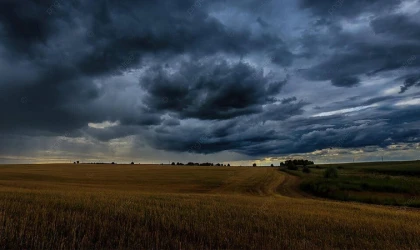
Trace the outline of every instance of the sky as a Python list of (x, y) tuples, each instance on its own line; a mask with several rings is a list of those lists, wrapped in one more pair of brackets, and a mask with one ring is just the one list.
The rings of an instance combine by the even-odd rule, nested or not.
[(276, 164), (288, 158), (305, 158), (319, 163), (392, 160), (414, 160), (420, 158), (420, 0), (395, 1), (391, 0), (262, 0), (148, 0), (139, 1), (129, 0), (111, 1), (59, 0), (53, 1), (5, 0), (0, 2), (0, 163), (87, 162), (134, 162), (138, 163), (199, 162), (216, 162), (246, 165), (256, 161), (259, 165)]

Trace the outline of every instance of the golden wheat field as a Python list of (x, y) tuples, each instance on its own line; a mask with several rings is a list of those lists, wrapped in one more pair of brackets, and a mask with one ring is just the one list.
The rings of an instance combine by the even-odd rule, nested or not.
[(420, 210), (315, 199), (297, 190), (296, 178), (274, 168), (226, 167), (200, 167), (149, 165), (93, 165), (54, 164), (50, 165), (0, 165), (0, 248), (5, 249), (420, 249)]

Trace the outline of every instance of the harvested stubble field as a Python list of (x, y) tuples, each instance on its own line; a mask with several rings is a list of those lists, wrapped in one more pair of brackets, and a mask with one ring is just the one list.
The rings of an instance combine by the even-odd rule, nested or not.
[(274, 168), (163, 166), (157, 165), (89, 165), (56, 164), (52, 165), (0, 165), (0, 248), (9, 249), (206, 249), (420, 249), (420, 210), (324, 200), (308, 197), (298, 189), (297, 178)]

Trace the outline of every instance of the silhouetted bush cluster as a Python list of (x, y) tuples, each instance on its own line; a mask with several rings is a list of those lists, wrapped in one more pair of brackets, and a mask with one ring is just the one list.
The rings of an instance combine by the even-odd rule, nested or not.
[(179, 165), (196, 166), (230, 166), (230, 164), (224, 164), (218, 163), (216, 164), (207, 162), (203, 163), (199, 163), (189, 162), (186, 164), (178, 162), (177, 163), (173, 162), (172, 161), (171, 165)]
[(280, 167), (287, 167), (288, 170), (299, 170), (299, 167), (301, 167), (303, 172), (308, 173), (310, 173), (309, 165), (313, 165), (315, 163), (312, 161), (301, 159), (294, 159), (292, 160), (287, 160), (284, 162), (280, 162)]
[(312, 165), (315, 163), (312, 161), (300, 159), (295, 159), (293, 160), (287, 160), (283, 163), (282, 161), (280, 164), (280, 166), (288, 166), (292, 164), (292, 163), (297, 166), (305, 166)]
[(324, 174), (324, 178), (337, 178), (338, 176), (338, 170), (334, 167), (329, 167), (325, 170)]

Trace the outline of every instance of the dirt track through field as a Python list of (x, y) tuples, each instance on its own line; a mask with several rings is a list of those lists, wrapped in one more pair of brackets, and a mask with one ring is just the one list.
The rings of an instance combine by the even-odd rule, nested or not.
[(250, 168), (233, 174), (223, 182), (223, 184), (217, 188), (211, 191), (211, 193), (244, 193), (262, 196), (275, 194), (293, 198), (316, 198), (302, 191), (301, 191), (299, 186), (301, 182), (301, 178), (270, 168), (260, 169), (262, 168)]
[(212, 190), (211, 193), (234, 193), (238, 194), (240, 193), (258, 195), (262, 196), (271, 194), (276, 193), (277, 187), (284, 181), (285, 175), (273, 169), (269, 168), (262, 169), (260, 168), (250, 168), (248, 169), (242, 170), (234, 173), (228, 178), (217, 188)]
[(277, 187), (277, 193), (284, 196), (296, 198), (313, 198), (310, 195), (305, 193), (299, 189), (299, 186), (301, 182), (300, 178), (283, 172), (284, 177), (284, 181)]

